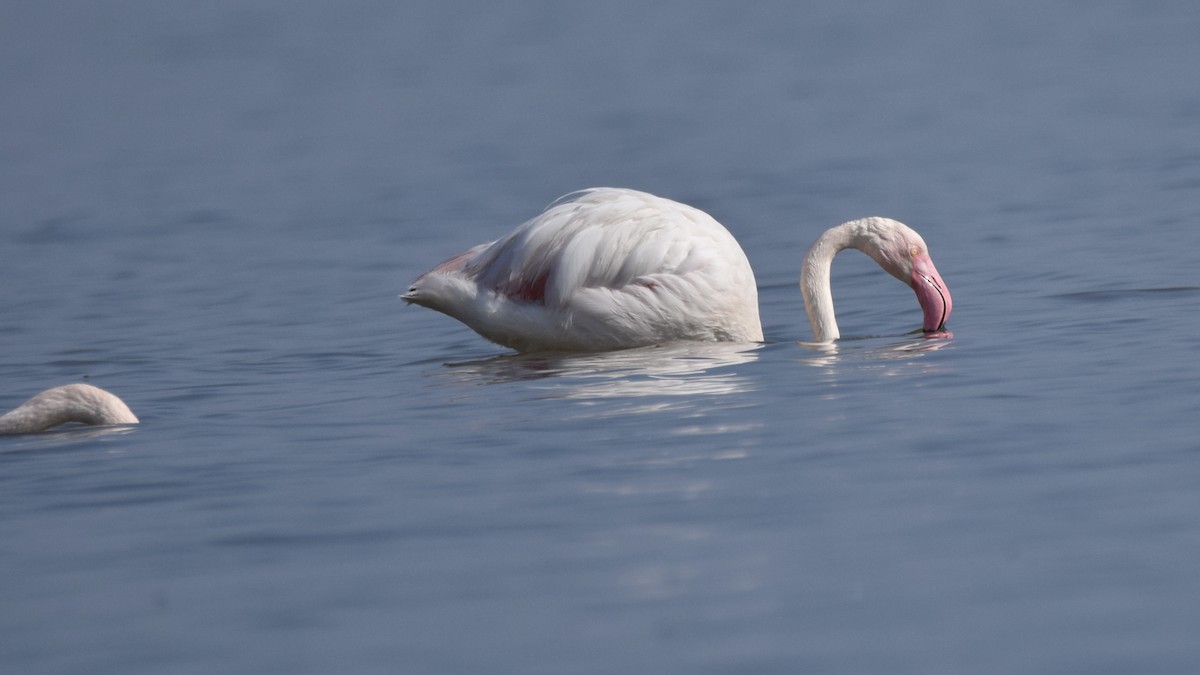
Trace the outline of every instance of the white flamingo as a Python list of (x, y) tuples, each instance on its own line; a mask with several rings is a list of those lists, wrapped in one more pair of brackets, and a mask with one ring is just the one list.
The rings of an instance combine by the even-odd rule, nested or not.
[[(598, 351), (636, 347), (676, 340), (763, 341), (755, 278), (745, 254), (729, 232), (704, 211), (670, 200), (630, 189), (595, 188), (566, 195), (504, 237), (452, 257), (416, 279), (401, 299), (450, 315), (489, 340), (520, 351)], [(938, 273), (919, 234), (896, 220), (874, 217), (847, 222), (825, 232), (809, 250), (803, 262), (800, 286), (816, 342), (839, 339), (829, 281), (832, 258), (844, 248), (857, 248), (871, 257), (885, 270), (914, 289), (924, 314), (923, 329), (928, 334), (940, 334), (953, 306), (950, 294)]]
[(136, 424), (140, 422), (120, 398), (104, 390), (88, 384), (77, 383), (51, 388), (39, 393), (14, 410), (0, 416), (0, 435), (33, 433), (69, 422), (76, 422), (91, 425)]

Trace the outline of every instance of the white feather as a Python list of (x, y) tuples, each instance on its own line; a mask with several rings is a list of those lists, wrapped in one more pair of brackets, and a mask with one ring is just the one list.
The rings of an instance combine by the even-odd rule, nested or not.
[(51, 388), (39, 393), (17, 408), (0, 417), (0, 434), (19, 434), (36, 432), (69, 422), (77, 422), (90, 425), (137, 424), (139, 420), (120, 398), (102, 389), (86, 384), (78, 383)]
[[(677, 340), (762, 341), (754, 272), (735, 238), (708, 214), (689, 206), (630, 189), (594, 188), (565, 196), (503, 238), (452, 257), (414, 281), (402, 298), (458, 319), (489, 340), (522, 351), (597, 351), (635, 347)], [(884, 218), (869, 218), (832, 228), (808, 251), (802, 273), (803, 295), (816, 340), (825, 341), (839, 338), (829, 286), (829, 267), (835, 254), (846, 247), (863, 250), (896, 277), (913, 287), (926, 311), (925, 328), (930, 334), (939, 331), (950, 310), (950, 298), (918, 234), (900, 223)]]
[(676, 340), (762, 341), (753, 271), (734, 237), (710, 216), (692, 207), (634, 190), (599, 188), (569, 194), (500, 240), (456, 256), (416, 280), (403, 298), (458, 318), (486, 338), (522, 351), (545, 350), (590, 351), (632, 347)]

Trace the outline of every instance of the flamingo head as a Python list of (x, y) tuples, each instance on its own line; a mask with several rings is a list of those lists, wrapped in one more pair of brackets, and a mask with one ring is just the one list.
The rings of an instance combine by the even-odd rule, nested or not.
[(913, 289), (923, 312), (923, 330), (926, 335), (944, 334), (946, 322), (952, 310), (952, 298), (948, 288), (938, 272), (929, 254), (926, 244), (918, 233), (902, 223), (890, 219), (877, 217), (863, 220), (866, 225), (855, 245), (872, 257), (881, 267)]
[(909, 284), (914, 290), (924, 315), (923, 329), (926, 334), (942, 333), (945, 329), (945, 323), (952, 310), (952, 298), (947, 286), (940, 276), (927, 251), (912, 255)]

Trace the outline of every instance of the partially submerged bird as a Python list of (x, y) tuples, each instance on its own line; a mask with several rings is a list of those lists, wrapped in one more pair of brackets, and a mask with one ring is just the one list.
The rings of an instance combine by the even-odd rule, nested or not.
[(924, 241), (917, 232), (900, 222), (882, 217), (870, 217), (847, 222), (827, 230), (809, 249), (802, 264), (800, 286), (806, 310), (816, 342), (832, 341), (840, 337), (834, 310), (830, 280), (831, 264), (837, 253), (848, 248), (860, 250), (872, 258), (881, 268), (913, 289), (923, 312), (922, 330), (928, 335), (942, 334), (952, 308), (952, 299), (947, 287), (934, 265)]
[[(491, 341), (521, 351), (598, 351), (636, 347), (677, 340), (763, 341), (755, 278), (747, 258), (734, 237), (712, 217), (698, 209), (671, 200), (629, 189), (595, 188), (566, 195), (503, 238), (459, 253), (416, 279), (401, 299), (451, 315)], [(914, 289), (924, 314), (923, 329), (928, 335), (942, 332), (953, 303), (920, 235), (897, 221), (877, 217), (851, 221), (828, 230), (809, 250), (802, 265), (801, 290), (816, 342), (839, 339), (828, 276), (833, 257), (844, 248), (856, 248), (870, 255), (882, 268)]]
[(139, 420), (120, 398), (100, 388), (87, 384), (77, 383), (47, 389), (36, 395), (17, 408), (0, 417), (0, 435), (32, 433), (70, 422), (76, 422), (91, 425), (139, 424)]

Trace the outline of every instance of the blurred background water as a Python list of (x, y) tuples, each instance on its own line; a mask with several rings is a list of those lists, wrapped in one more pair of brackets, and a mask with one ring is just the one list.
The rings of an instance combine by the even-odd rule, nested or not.
[[(76, 429), (0, 439), (0, 671), (18, 673), (321, 673), (1192, 672), (1200, 655), (1200, 441), (1196, 438), (1200, 217), (1200, 10), (1193, 2), (605, 2), (9, 2), (0, 9), (0, 400), (5, 409), (46, 387), (84, 379), (124, 397), (144, 424), (115, 434)], [(401, 305), (396, 297), (418, 273), (466, 247), (499, 236), (563, 193), (596, 184), (639, 188), (705, 208), (739, 237), (759, 277), (766, 345), (673, 345), (604, 355), (515, 357), (440, 314)], [(904, 336), (920, 322), (913, 295), (856, 253), (838, 258), (833, 277), (844, 341), (813, 349), (796, 284), (800, 255), (826, 226), (873, 213), (901, 219), (922, 232), (956, 300), (950, 342)]]

